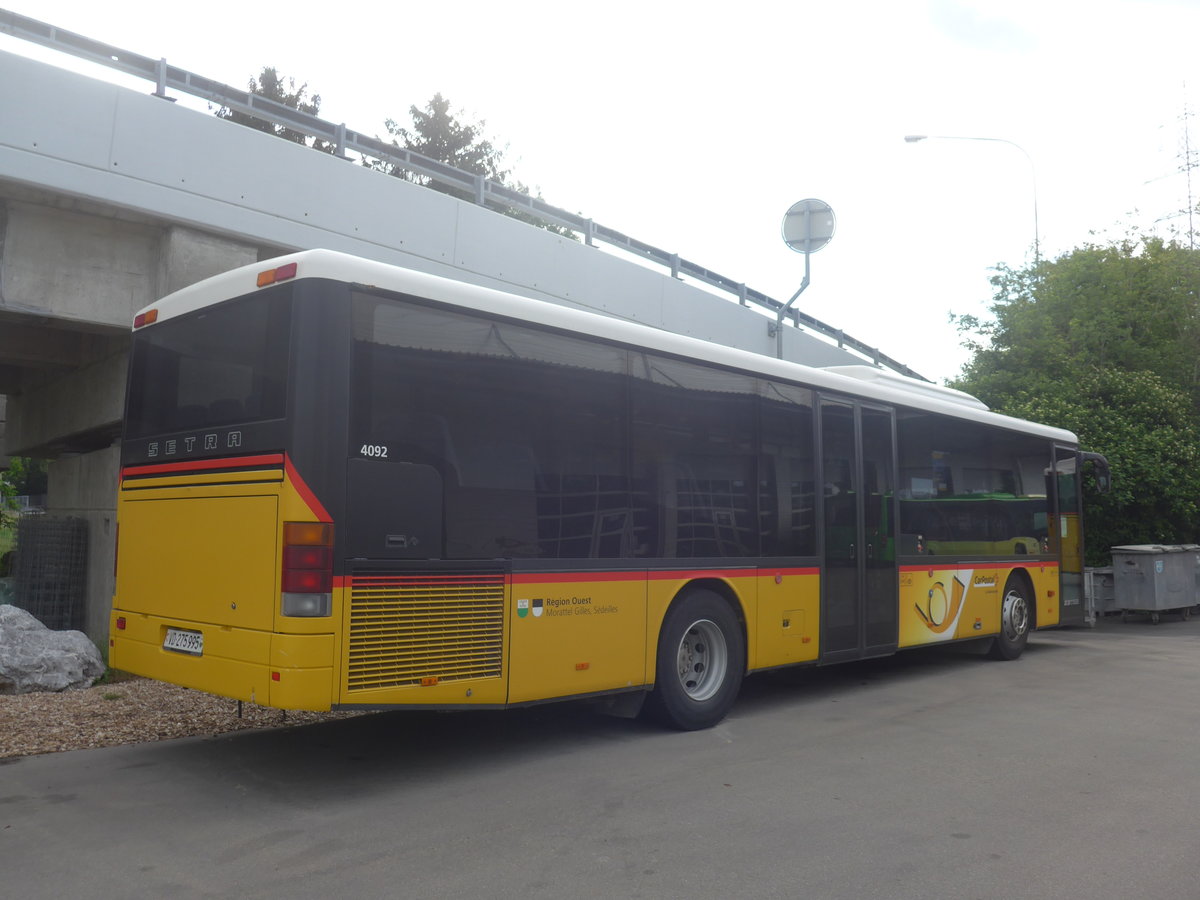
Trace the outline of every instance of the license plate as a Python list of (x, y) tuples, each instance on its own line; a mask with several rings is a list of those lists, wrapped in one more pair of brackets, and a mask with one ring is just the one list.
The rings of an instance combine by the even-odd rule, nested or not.
[(172, 628), (168, 628), (163, 645), (164, 649), (196, 655), (202, 655), (203, 649), (203, 633)]

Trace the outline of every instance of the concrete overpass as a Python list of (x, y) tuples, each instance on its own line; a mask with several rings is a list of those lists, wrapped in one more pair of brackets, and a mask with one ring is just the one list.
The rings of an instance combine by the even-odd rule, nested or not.
[[(143, 94), (0, 51), (0, 387), (4, 453), (50, 458), (48, 513), (84, 517), (89, 523), (90, 553), (86, 631), (105, 644), (115, 537), (115, 495), (128, 337), (132, 313), (152, 300), (217, 272), (301, 248), (331, 248), (619, 317), (772, 355), (776, 348), (763, 315), (744, 304), (726, 300), (666, 272), (660, 272), (469, 203), (178, 105), (151, 94)], [(814, 365), (860, 364), (864, 358), (797, 328), (784, 328), (784, 356)]]

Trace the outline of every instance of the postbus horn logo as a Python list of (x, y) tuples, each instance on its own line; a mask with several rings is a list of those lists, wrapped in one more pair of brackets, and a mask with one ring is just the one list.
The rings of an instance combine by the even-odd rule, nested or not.
[(918, 601), (915, 605), (926, 626), (935, 634), (945, 633), (957, 620), (962, 604), (966, 586), (956, 575), (952, 581), (951, 596), (947, 598), (946, 589), (942, 582), (936, 582), (929, 590), (924, 602)]

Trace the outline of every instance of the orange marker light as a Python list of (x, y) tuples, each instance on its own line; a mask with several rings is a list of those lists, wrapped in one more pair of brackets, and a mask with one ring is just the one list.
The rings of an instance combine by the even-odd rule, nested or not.
[(271, 269), (260, 272), (257, 277), (256, 282), (258, 287), (263, 287), (296, 277), (297, 271), (297, 263), (293, 262)]
[(590, 663), (586, 662), (578, 663), (575, 666), (576, 671), (587, 671), (590, 667)]
[(423, 686), (434, 686), (438, 684), (440, 678), (434, 676), (421, 677), (420, 684)]
[(286, 522), (284, 526), (284, 543), (288, 545), (323, 546), (333, 546), (333, 527), (331, 523), (308, 522)]

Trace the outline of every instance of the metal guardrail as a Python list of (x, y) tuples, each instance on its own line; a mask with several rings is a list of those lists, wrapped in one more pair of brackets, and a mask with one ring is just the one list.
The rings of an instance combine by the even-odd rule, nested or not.
[[(8, 10), (0, 9), (0, 33), (42, 45), (155, 83), (154, 95), (169, 100), (168, 89), (194, 96), (326, 142), (339, 157), (348, 158), (349, 152), (396, 165), (442, 184), (462, 190), (478, 204), (521, 211), (581, 234), (590, 247), (598, 241), (669, 269), (674, 278), (684, 277), (735, 296), (744, 307), (752, 304), (777, 313), (785, 304), (740, 282), (600, 224), (499, 183), (361, 133), (244, 90), (240, 90), (167, 64), (166, 59), (153, 59), (57, 27)], [(816, 318), (793, 308), (786, 315), (797, 328), (802, 326), (902, 375), (928, 381), (909, 367)]]

